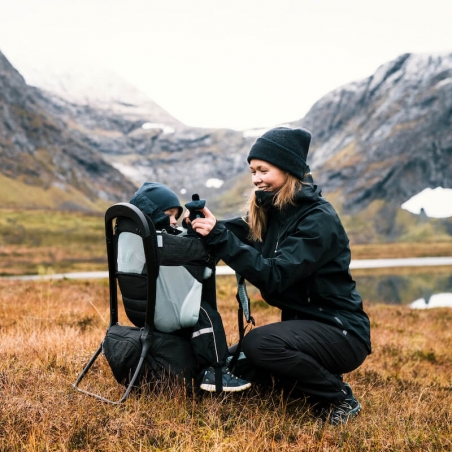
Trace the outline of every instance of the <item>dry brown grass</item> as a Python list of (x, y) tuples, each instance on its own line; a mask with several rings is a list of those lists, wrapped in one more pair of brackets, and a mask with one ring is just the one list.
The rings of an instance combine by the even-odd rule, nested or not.
[[(452, 335), (451, 331), (452, 311), (448, 309), (413, 311), (403, 306), (369, 306), (367, 310), (371, 319), (374, 351), (360, 369), (346, 376), (363, 405), (362, 415), (348, 425), (338, 427), (326, 426), (317, 421), (303, 401), (288, 399), (278, 392), (263, 394), (253, 389), (238, 395), (216, 396), (207, 395), (196, 399), (187, 398), (179, 388), (165, 388), (132, 396), (121, 406), (108, 405), (75, 391), (71, 385), (104, 336), (108, 320), (108, 289), (106, 281), (61, 281), (33, 282), (0, 281), (0, 451), (291, 451), (443, 451), (452, 449)], [(219, 280), (219, 303), (230, 343), (236, 339), (236, 321), (233, 277)], [(121, 393), (105, 363), (101, 361), (86, 383), (114, 396)], [(276, 309), (266, 307), (251, 287), (254, 315), (259, 325), (278, 319)]]
[(362, 244), (351, 244), (352, 255), (352, 259), (380, 259), (403, 258), (421, 257), (444, 256), (452, 256), (452, 242), (411, 242), (401, 243), (384, 243)]
[(86, 245), (82, 246), (76, 243), (64, 248), (57, 246), (42, 246), (38, 249), (20, 245), (5, 245), (0, 247), (0, 257), (2, 264), (1, 276), (17, 276), (27, 274), (50, 274), (83, 271), (105, 271), (106, 267), (106, 254), (103, 247), (99, 247), (95, 250), (91, 247)]
[[(27, 274), (49, 274), (69, 272), (96, 271), (106, 270), (107, 266), (105, 243), (104, 218), (102, 214), (37, 210), (21, 210), (0, 208), (0, 276), (7, 276)], [(438, 256), (452, 256), (452, 241), (436, 234), (434, 240), (420, 239), (397, 243), (374, 243), (362, 244), (351, 241), (352, 259), (369, 259)], [(363, 230), (369, 230), (369, 224), (363, 223)]]

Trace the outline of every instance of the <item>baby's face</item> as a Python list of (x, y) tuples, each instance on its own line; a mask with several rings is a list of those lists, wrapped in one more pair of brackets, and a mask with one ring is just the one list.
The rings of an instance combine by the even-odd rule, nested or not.
[(170, 208), (172, 209), (165, 210), (164, 213), (168, 215), (170, 219), (170, 225), (173, 227), (177, 227), (177, 216), (179, 212), (179, 209), (177, 208)]

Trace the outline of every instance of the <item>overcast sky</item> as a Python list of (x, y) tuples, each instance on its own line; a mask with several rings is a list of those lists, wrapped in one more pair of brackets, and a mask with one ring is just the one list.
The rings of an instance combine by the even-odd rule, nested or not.
[(315, 101), (328, 92), (344, 84), (373, 74), (378, 67), (405, 52), (426, 53), (452, 53), (452, 0), (229, 0), (220, 2), (216, 0), (0, 0), (0, 50), (23, 75), (31, 68), (42, 69), (52, 64), (55, 68), (78, 67), (88, 72), (96, 68), (110, 68), (134, 84), (179, 120), (191, 126), (244, 128), (271, 126), (303, 117)]

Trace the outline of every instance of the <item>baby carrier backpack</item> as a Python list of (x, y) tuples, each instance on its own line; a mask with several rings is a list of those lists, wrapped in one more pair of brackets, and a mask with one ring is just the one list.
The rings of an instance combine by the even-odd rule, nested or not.
[[(179, 238), (157, 231), (152, 222), (138, 207), (128, 203), (119, 203), (110, 207), (105, 213), (105, 229), (108, 263), (110, 306), (110, 320), (104, 339), (73, 385), (77, 390), (106, 402), (118, 404), (125, 401), (132, 389), (144, 382), (156, 382), (170, 378), (182, 380), (188, 390), (198, 390), (201, 367), (209, 365), (220, 368), (226, 360), (228, 353), (225, 337), (215, 337), (214, 329), (224, 336), (224, 330), (216, 307), (215, 266), (202, 262), (186, 265), (180, 264), (188, 259), (184, 254), (190, 253), (190, 249), (180, 248), (185, 238)], [(127, 388), (117, 402), (79, 387), (80, 383), (101, 354), (105, 355), (116, 380)], [(118, 287), (126, 316), (133, 326), (119, 324)], [(167, 253), (174, 265), (161, 265), (161, 255)], [(243, 302), (249, 318), (249, 301), (245, 292)], [(231, 369), (239, 357), (238, 351), (230, 362)], [(243, 312), (242, 307), (239, 311), (239, 326), (241, 320), (243, 328)], [(240, 286), (244, 292), (244, 281)], [(239, 333), (242, 339), (244, 329)]]
[[(183, 380), (188, 388), (196, 385), (196, 380), (199, 370), (190, 342), (191, 330), (198, 320), (205, 268), (199, 267), (188, 270), (180, 265), (168, 268), (159, 265), (158, 247), (163, 245), (161, 234), (156, 231), (152, 221), (135, 206), (128, 203), (119, 203), (110, 207), (105, 213), (105, 228), (108, 263), (110, 302), (110, 319), (105, 338), (77, 379), (73, 386), (80, 391), (110, 403), (121, 403), (127, 398), (132, 388), (140, 384), (145, 376), (150, 383), (170, 376)], [(105, 356), (117, 381), (126, 386), (126, 390), (118, 402), (113, 401), (79, 387), (80, 383), (101, 353)], [(118, 286), (126, 315), (133, 326), (118, 324)]]

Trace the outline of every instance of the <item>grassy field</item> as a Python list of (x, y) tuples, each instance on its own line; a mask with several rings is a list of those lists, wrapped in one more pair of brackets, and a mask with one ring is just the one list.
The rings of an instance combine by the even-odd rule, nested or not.
[[(47, 274), (84, 271), (105, 271), (107, 267), (103, 215), (74, 212), (43, 211), (37, 210), (20, 211), (9, 209), (0, 209), (0, 276), (8, 276), (26, 274)], [(452, 237), (450, 241), (364, 244), (355, 244), (351, 241), (352, 259), (367, 259), (405, 257), (452, 256)]]
[[(334, 427), (320, 423), (302, 399), (295, 400), (277, 391), (262, 394), (255, 387), (241, 394), (221, 396), (207, 395), (197, 398), (187, 398), (179, 388), (164, 387), (132, 396), (121, 406), (108, 405), (73, 390), (72, 385), (83, 366), (102, 340), (108, 321), (108, 289), (106, 280), (74, 281), (61, 280), (34, 282), (0, 281), (0, 447), (1, 451), (228, 451), (452, 451), (452, 311), (448, 309), (413, 311), (406, 307), (374, 304), (366, 308), (371, 319), (373, 352), (358, 370), (345, 376), (363, 405), (361, 416), (345, 426)], [(236, 340), (236, 310), (234, 277), (225, 277), (218, 280), (219, 306), (231, 344)], [(103, 359), (93, 372), (85, 383), (112, 397), (119, 396), (121, 392)], [(257, 293), (251, 291), (253, 313), (259, 326), (278, 319), (277, 311), (263, 303)]]
[[(406, 306), (390, 306), (383, 304), (386, 300), (364, 299), (366, 310), (371, 318), (373, 352), (359, 370), (345, 376), (363, 405), (362, 415), (346, 426), (334, 427), (320, 423), (304, 400), (294, 399), (276, 390), (264, 394), (254, 388), (241, 394), (187, 398), (181, 388), (167, 386), (132, 396), (122, 406), (110, 406), (75, 391), (72, 386), (79, 372), (103, 339), (108, 322), (108, 286), (105, 280), (72, 281), (66, 280), (25, 282), (0, 280), (0, 451), (257, 451), (452, 451), (452, 341), (450, 309), (411, 310)], [(105, 246), (103, 216), (68, 212), (20, 211), (2, 209), (0, 213), (0, 275), (43, 274), (107, 269)], [(435, 256), (452, 256), (452, 241), (351, 245), (353, 259)], [(218, 281), (219, 305), (230, 343), (237, 341), (235, 286), (234, 277), (220, 277)], [(123, 389), (116, 384), (103, 356), (93, 372), (83, 383), (109, 397), (120, 397)], [(278, 311), (266, 305), (253, 287), (249, 287), (253, 313), (259, 326), (279, 319)], [(353, 275), (369, 278), (388, 270), (358, 270)], [(451, 268), (436, 269), (437, 276), (447, 278)], [(428, 287), (429, 275), (419, 275), (419, 285)], [(411, 274), (418, 270), (404, 269)]]
[(0, 276), (4, 276), (24, 274), (48, 274), (65, 272), (106, 270), (107, 266), (103, 215), (87, 214), (76, 212), (41, 211), (35, 210), (23, 211), (0, 209), (0, 257), (1, 261)]

